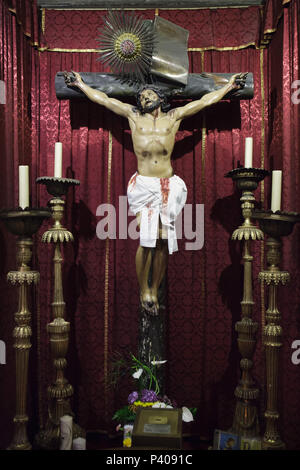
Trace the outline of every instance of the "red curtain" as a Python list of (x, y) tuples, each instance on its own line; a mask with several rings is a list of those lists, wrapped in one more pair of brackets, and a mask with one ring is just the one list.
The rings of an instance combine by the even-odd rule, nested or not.
[[(1, 87), (5, 86), (0, 105), (0, 145), (1, 149), (0, 168), (0, 209), (18, 207), (18, 164), (24, 164), (31, 165), (32, 148), (31, 131), (31, 105), (32, 71), (36, 69), (38, 54), (33, 45), (38, 44), (37, 11), (33, 2), (28, 0), (22, 1), (12, 1), (0, 0), (0, 73)], [(6, 447), (10, 442), (12, 434), (12, 421), (15, 411), (14, 391), (15, 387), (15, 372), (13, 342), (12, 334), (14, 326), (14, 314), (17, 310), (17, 288), (12, 286), (6, 280), (7, 272), (15, 269), (15, 237), (8, 233), (1, 222), (0, 227), (0, 295), (1, 303), (0, 326), (0, 339), (6, 343), (6, 365), (0, 365), (0, 416), (0, 448)], [(34, 404), (37, 399), (35, 360), (32, 360), (29, 401), (30, 413), (34, 413)], [(35, 316), (33, 344), (34, 346), (37, 330)], [(35, 184), (31, 173), (31, 185)]]
[[(184, 179), (188, 187), (188, 204), (205, 204), (205, 237), (203, 249), (185, 250), (186, 240), (179, 240), (179, 252), (169, 257), (167, 288), (168, 294), (167, 319), (167, 394), (180, 404), (199, 408), (197, 421), (191, 429), (205, 438), (212, 438), (213, 428), (227, 429), (232, 423), (235, 401), (233, 393), (240, 375), (238, 354), (234, 324), (239, 319), (242, 284), (241, 244), (230, 239), (241, 218), (239, 195), (225, 173), (244, 160), (244, 137), (254, 136), (254, 166), (270, 169), (282, 168), (284, 172), (283, 209), (299, 211), (299, 154), (297, 135), (299, 120), (298, 109), (288, 100), (299, 71), (295, 52), (298, 46), (297, 1), (289, 2), (272, 16), (270, 12), (278, 2), (267, 2), (264, 23), (260, 22), (260, 8), (209, 10), (161, 10), (158, 14), (188, 29), (191, 33), (189, 46), (190, 72), (228, 72), (249, 71), (254, 74), (254, 100), (235, 102), (223, 102), (183, 123), (177, 135), (173, 158), (174, 171)], [(99, 240), (96, 235), (97, 206), (109, 202), (116, 207), (118, 220), (119, 197), (125, 195), (128, 180), (136, 168), (129, 129), (125, 120), (90, 102), (57, 101), (53, 79), (58, 71), (69, 70), (92, 72), (103, 70), (95, 52), (97, 32), (104, 11), (67, 11), (45, 10), (42, 15), (43, 38), (39, 40), (39, 57), (31, 50), (30, 60), (16, 68), (15, 77), (26, 77), (23, 87), (31, 89), (30, 139), (24, 139), (24, 148), (30, 142), (31, 148), (20, 157), (15, 144), (11, 159), (8, 153), (1, 165), (11, 166), (8, 181), (17, 181), (15, 173), (19, 162), (31, 162), (32, 194), (33, 205), (45, 205), (50, 197), (45, 188), (34, 183), (37, 176), (52, 176), (54, 167), (54, 143), (59, 139), (63, 144), (63, 175), (81, 180), (80, 186), (69, 190), (67, 197), (65, 225), (74, 234), (75, 242), (64, 246), (64, 293), (66, 304), (66, 318), (71, 324), (67, 375), (75, 390), (73, 407), (78, 423), (87, 429), (110, 430), (112, 412), (124, 403), (130, 389), (124, 385), (114, 393), (107, 389), (110, 358), (114, 351), (136, 353), (138, 337), (138, 291), (134, 262), (138, 240), (114, 239)], [(282, 377), (280, 404), (284, 439), (291, 448), (299, 448), (297, 386), (299, 378), (298, 368), (290, 363), (291, 341), (299, 336), (297, 317), (299, 290), (296, 280), (299, 273), (299, 231), (284, 240), (284, 267), (292, 273), (292, 283), (280, 290), (284, 334), (281, 369)], [(53, 247), (40, 242), (45, 225), (36, 240), (37, 265), (41, 275), (38, 306), (34, 315), (36, 372), (33, 379), (39, 422), (43, 426), (47, 412), (46, 386), (54, 379), (46, 325), (51, 320)], [(259, 324), (253, 374), (261, 390), (259, 408), (262, 431), (264, 427), (265, 392), (264, 361), (261, 334), (265, 319), (266, 294), (257, 281), (258, 273), (266, 263), (264, 243), (253, 243), (254, 267), (254, 318)], [(265, 209), (270, 207), (270, 185), (267, 178), (256, 192), (256, 199)], [(6, 298), (2, 287), (5, 309), (10, 318), (3, 330), (7, 339), (13, 328), (11, 299)], [(3, 193), (11, 195), (2, 205), (17, 204), (14, 195), (17, 188), (7, 184)], [(11, 351), (10, 368), (3, 369), (10, 381), (4, 391), (12, 390), (13, 353)], [(5, 9), (3, 18), (16, 24), (16, 14)], [(8, 42), (2, 42), (1, 54), (11, 50)], [(155, 11), (144, 10), (143, 17), (153, 19)], [(15, 110), (11, 117), (15, 126), (21, 123)], [(12, 267), (6, 261), (1, 267), (3, 275)], [(260, 49), (260, 45), (270, 40), (269, 33), (273, 38), (268, 48)], [(5, 124), (0, 120), (0, 128), (5, 130), (10, 118), (6, 115)], [(13, 42), (14, 32), (5, 35)], [(30, 74), (21, 73), (26, 65)], [(14, 416), (12, 402), (9, 415)], [(8, 130), (5, 142), (12, 136)], [(12, 245), (10, 237), (4, 245)], [(29, 50), (28, 38), (23, 41)], [(23, 135), (27, 122), (24, 116)], [(21, 53), (17, 49), (12, 57)]]
[[(299, 196), (300, 184), (299, 131), (300, 122), (299, 105), (299, 23), (300, 5), (298, 1), (293, 1), (283, 11), (282, 19), (268, 50), (268, 89), (269, 113), (269, 129), (267, 147), (271, 169), (283, 169), (282, 210), (300, 212), (300, 200)], [(300, 338), (299, 321), (300, 308), (299, 304), (300, 292), (299, 277), (300, 255), (300, 227), (298, 223), (291, 235), (283, 239), (282, 267), (291, 273), (291, 282), (286, 286), (280, 288), (279, 302), (282, 319), (283, 335), (280, 368), (280, 395), (281, 429), (286, 442), (289, 443), (290, 448), (299, 449), (298, 427), (299, 423), (300, 405), (298, 394), (294, 392), (299, 388), (300, 368), (291, 362), (292, 342)]]

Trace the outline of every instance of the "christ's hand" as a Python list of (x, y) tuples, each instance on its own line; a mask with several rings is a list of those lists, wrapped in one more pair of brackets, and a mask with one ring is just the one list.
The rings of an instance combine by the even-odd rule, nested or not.
[(83, 82), (83, 81), (79, 73), (72, 71), (73, 76), (69, 73), (65, 71), (64, 74), (65, 84), (66, 82), (67, 86), (79, 87)]

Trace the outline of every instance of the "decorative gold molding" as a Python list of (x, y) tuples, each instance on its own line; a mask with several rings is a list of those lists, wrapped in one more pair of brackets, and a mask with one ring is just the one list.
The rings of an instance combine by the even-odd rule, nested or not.
[(46, 11), (44, 7), (42, 10), (41, 25), (42, 33), (45, 34), (45, 21)]
[(205, 169), (205, 164), (206, 144), (206, 130), (207, 132), (206, 123), (206, 114), (205, 109), (202, 113), (202, 130), (201, 151), (201, 183), (203, 190), (203, 199), (205, 199), (206, 193)]
[(248, 47), (253, 46), (258, 49), (260, 48), (256, 46), (255, 42), (250, 42), (239, 46), (215, 47), (217, 46), (199, 47), (194, 47), (188, 48), (188, 51), (191, 52), (199, 52), (211, 50), (224, 51), (234, 50), (238, 50), (243, 49)]
[(44, 428), (43, 409), (43, 386), (41, 374), (42, 367), (41, 364), (41, 326), (40, 303), (40, 292), (39, 287), (35, 290), (36, 296), (36, 302), (37, 318), (36, 322), (37, 326), (36, 325), (37, 351), (37, 357), (38, 371), (37, 375), (38, 389), (38, 408), (39, 426), (42, 430)]
[[(108, 383), (108, 329), (109, 307), (109, 269), (110, 241), (108, 236), (105, 242), (105, 268), (104, 291), (104, 394), (105, 410), (109, 409), (108, 408), (108, 389), (107, 391)], [(107, 203), (110, 204), (111, 200), (111, 180), (112, 158), (112, 134), (109, 130), (108, 157), (108, 163), (107, 186)]]
[[(264, 50), (260, 48), (260, 75), (261, 97), (261, 168), (264, 169), (265, 159), (265, 104), (264, 81)], [(266, 322), (266, 317), (265, 294), (265, 289), (262, 283), (260, 287), (261, 299), (261, 313), (262, 335)], [(265, 248), (265, 244), (264, 240), (260, 247), (260, 254), (261, 272), (264, 268)], [(264, 180), (261, 183), (261, 189), (260, 198), (263, 208), (265, 201), (265, 191)]]
[[(253, 42), (251, 42), (246, 44), (238, 46), (234, 46), (222, 47), (223, 48), (213, 46), (203, 47), (192, 47), (187, 49), (188, 52), (203, 52), (211, 50), (221, 51), (240, 50), (244, 49), (248, 47), (253, 46), (257, 49), (261, 49)], [(61, 48), (40, 47), (37, 49), (41, 52), (58, 52), (75, 53), (73, 52), (82, 53), (97, 53), (101, 52), (101, 49), (96, 49), (92, 48), (88, 49), (81, 49)]]
[(140, 7), (135, 7), (137, 8), (132, 7), (118, 8), (117, 7), (113, 8), (96, 8), (98, 7), (82, 8), (50, 8), (52, 7), (45, 8), (46, 10), (65, 11), (104, 11), (113, 10), (120, 11), (118, 10), (127, 11), (147, 11), (151, 10), (168, 11), (174, 11), (181, 10), (179, 11), (195, 10), (199, 10), (234, 9), (243, 9), (251, 7), (260, 7), (260, 5), (244, 5), (246, 6), (240, 5), (242, 6), (219, 6), (207, 7), (209, 6), (203, 7), (184, 7), (180, 8), (174, 7), (165, 7), (167, 8), (161, 7), (157, 8), (151, 7), (146, 8)]

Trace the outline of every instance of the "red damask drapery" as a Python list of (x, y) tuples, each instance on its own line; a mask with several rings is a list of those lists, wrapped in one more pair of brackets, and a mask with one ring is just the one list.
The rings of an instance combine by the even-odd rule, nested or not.
[[(241, 245), (230, 240), (231, 234), (241, 221), (239, 195), (224, 174), (244, 160), (244, 137), (251, 135), (254, 139), (254, 166), (284, 170), (283, 209), (299, 211), (299, 152), (296, 135), (299, 124), (298, 110), (288, 101), (292, 83), (299, 73), (294, 53), (298, 44), (297, 15), (298, 1), (280, 3), (268, 1), (264, 13), (259, 7), (213, 10), (141, 10), (143, 17), (152, 19), (157, 14), (190, 30), (189, 55), (191, 72), (225, 72), (250, 71), (254, 74), (254, 99), (237, 103), (223, 102), (184, 123), (178, 132), (173, 161), (174, 170), (188, 184), (188, 204), (205, 204), (205, 241), (202, 249), (186, 251), (184, 239), (179, 241), (179, 252), (170, 257), (168, 272), (167, 339), (167, 394), (183, 405), (197, 406), (200, 412), (192, 431), (210, 439), (214, 428), (226, 429), (231, 425), (235, 403), (233, 393), (239, 377), (239, 361), (234, 324), (239, 319), (242, 290)], [(34, 185), (35, 177), (54, 174), (54, 141), (63, 141), (63, 175), (80, 179), (80, 186), (68, 193), (65, 225), (74, 233), (75, 243), (64, 248), (64, 291), (66, 303), (66, 318), (72, 323), (67, 375), (75, 390), (73, 407), (78, 422), (87, 429), (112, 430), (111, 417), (114, 409), (124, 403), (130, 390), (124, 386), (114, 393), (107, 389), (109, 364), (112, 352), (135, 352), (137, 347), (138, 311), (138, 293), (134, 262), (137, 240), (100, 240), (96, 237), (97, 207), (107, 202), (119, 207), (119, 197), (126, 194), (126, 185), (136, 166), (128, 126), (124, 120), (89, 102), (58, 101), (55, 96), (54, 79), (56, 72), (64, 70), (102, 71), (96, 52), (98, 30), (105, 11), (68, 11), (44, 10), (41, 23), (43, 35), (39, 42), (39, 58), (33, 49), (26, 76), (31, 86), (30, 146), (31, 172), (33, 205), (45, 205), (49, 198), (44, 187)], [(299, 448), (297, 415), (299, 411), (298, 398), (290, 386), (299, 383), (299, 371), (290, 361), (290, 343), (300, 335), (297, 319), (299, 260), (299, 238), (296, 233), (284, 242), (284, 267), (292, 273), (291, 286), (281, 290), (285, 334), (282, 358), (283, 381), (280, 405), (283, 426), (282, 433), (290, 448)], [(42, 426), (46, 416), (46, 387), (52, 380), (52, 369), (46, 324), (51, 320), (52, 282), (52, 248), (41, 243), (38, 236), (36, 247), (38, 268), (41, 274), (38, 311), (34, 315), (34, 370), (31, 380), (39, 421)], [(264, 361), (261, 334), (264, 323), (266, 295), (256, 279), (264, 264), (264, 244), (253, 244), (254, 266), (254, 318), (259, 324), (253, 372), (261, 390), (259, 407), (262, 427), (265, 396), (264, 383)], [(256, 199), (266, 209), (270, 204), (270, 185), (267, 179), (256, 192)], [(16, 23), (16, 13), (5, 10), (5, 17)], [(16, 204), (15, 187), (5, 204)], [(7, 316), (12, 311), (11, 300), (4, 303)], [(5, 329), (6, 339), (12, 330), (12, 319)], [(14, 150), (15, 169), (22, 160)], [(11, 267), (4, 262), (3, 276)], [(9, 178), (17, 180), (12, 170)], [(6, 166), (12, 161), (5, 157)]]
[[(1, 93), (0, 114), (0, 209), (7, 208), (13, 208), (18, 206), (18, 164), (31, 165), (32, 148), (31, 131), (31, 105), (32, 71), (37, 69), (38, 60), (38, 53), (34, 46), (38, 44), (38, 24), (36, 11), (33, 7), (33, 2), (29, 0), (0, 0), (0, 73), (1, 87), (5, 85), (5, 91)], [(15, 388), (14, 355), (12, 334), (14, 326), (14, 314), (17, 310), (16, 297), (16, 288), (7, 283), (6, 278), (7, 272), (15, 268), (15, 240), (1, 224), (0, 231), (0, 300), (1, 305), (0, 324), (0, 339), (6, 343), (6, 364), (0, 366), (0, 392), (1, 396), (0, 405), (0, 447), (2, 448), (9, 444), (12, 433), (12, 420), (15, 410), (14, 392)], [(30, 380), (29, 406), (37, 400), (36, 387), (31, 385), (34, 381)], [(33, 340), (35, 344), (36, 334), (35, 330)], [(32, 372), (31, 379), (36, 375)], [(31, 179), (32, 185), (35, 180)]]

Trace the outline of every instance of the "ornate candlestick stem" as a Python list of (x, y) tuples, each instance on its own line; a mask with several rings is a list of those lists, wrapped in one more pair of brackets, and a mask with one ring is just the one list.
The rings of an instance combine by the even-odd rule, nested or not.
[(300, 214), (275, 212), (255, 211), (253, 217), (259, 220), (260, 226), (265, 233), (269, 235), (267, 242), (267, 262), (268, 266), (266, 270), (259, 273), (259, 279), (268, 285), (268, 307), (266, 311), (266, 325), (264, 329), (264, 343), (266, 355), (267, 404), (265, 413), (266, 427), (262, 444), (264, 449), (275, 450), (285, 449), (285, 445), (280, 436), (278, 427), (280, 415), (278, 411), (278, 391), (279, 359), (280, 349), (282, 345), (282, 338), (281, 315), (277, 305), (277, 297), (279, 284), (285, 285), (289, 280), (290, 276), (287, 271), (280, 271), (281, 252), (282, 246), (281, 237), (288, 235), (292, 232), (294, 224), (300, 221)]
[[(41, 183), (46, 185), (48, 193), (54, 196), (48, 203), (51, 208), (53, 221), (53, 226), (43, 234), (42, 241), (48, 243), (54, 243), (53, 271), (54, 273), (54, 286), (52, 307), (53, 319), (47, 326), (47, 330), (50, 336), (50, 341), (51, 351), (55, 373), (55, 382), (48, 387), (48, 418), (45, 429), (40, 432), (36, 439), (37, 445), (42, 448), (49, 449), (55, 449), (59, 448), (60, 442), (60, 418), (67, 414), (74, 416), (71, 407), (70, 400), (73, 395), (73, 387), (68, 382), (64, 375), (64, 371), (67, 365), (66, 357), (68, 349), (69, 339), (70, 323), (64, 320), (65, 304), (63, 294), (62, 271), (62, 266), (63, 260), (61, 246), (63, 242), (73, 241), (73, 237), (72, 233), (62, 226), (61, 222), (63, 217), (65, 201), (60, 197), (66, 194), (70, 185), (79, 185), (79, 180), (59, 178), (42, 177), (37, 179), (37, 183)], [(77, 424), (73, 423), (73, 437), (84, 437), (85, 433)]]
[(14, 434), (8, 450), (30, 450), (32, 447), (28, 439), (27, 430), (28, 417), (27, 412), (27, 398), (28, 366), (32, 332), (31, 327), (31, 314), (28, 308), (28, 289), (29, 285), (38, 283), (39, 279), (39, 273), (30, 269), (29, 264), (31, 259), (33, 242), (31, 237), (39, 228), (45, 218), (50, 216), (50, 212), (46, 209), (28, 209), (22, 210), (1, 211), (0, 218), (3, 219), (8, 230), (12, 233), (19, 236), (16, 243), (17, 251), (17, 271), (10, 271), (7, 276), (8, 281), (15, 285), (18, 285), (18, 310), (15, 314), (15, 319), (16, 325), (13, 331), (16, 371), (16, 410), (14, 420)]
[(237, 400), (231, 431), (242, 436), (249, 437), (256, 437), (259, 433), (259, 428), (258, 415), (256, 401), (258, 397), (259, 391), (254, 382), (251, 375), (251, 370), (253, 366), (252, 358), (255, 350), (256, 342), (256, 333), (258, 326), (257, 322), (253, 322), (252, 315), (254, 303), (252, 289), (252, 264), (253, 258), (251, 254), (250, 246), (251, 240), (263, 240), (263, 232), (253, 225), (251, 218), (255, 200), (252, 191), (258, 188), (258, 183), (269, 173), (265, 170), (252, 168), (237, 168), (224, 176), (230, 177), (237, 183), (237, 187), (242, 190), (241, 205), (244, 221), (242, 225), (233, 232), (232, 239), (239, 240), (244, 240), (244, 250), (243, 254), (244, 272), (243, 298), (241, 302), (241, 320), (236, 323), (235, 328), (238, 334), (238, 346), (242, 358), (240, 362), (241, 372), (241, 379), (235, 390), (235, 396)]

